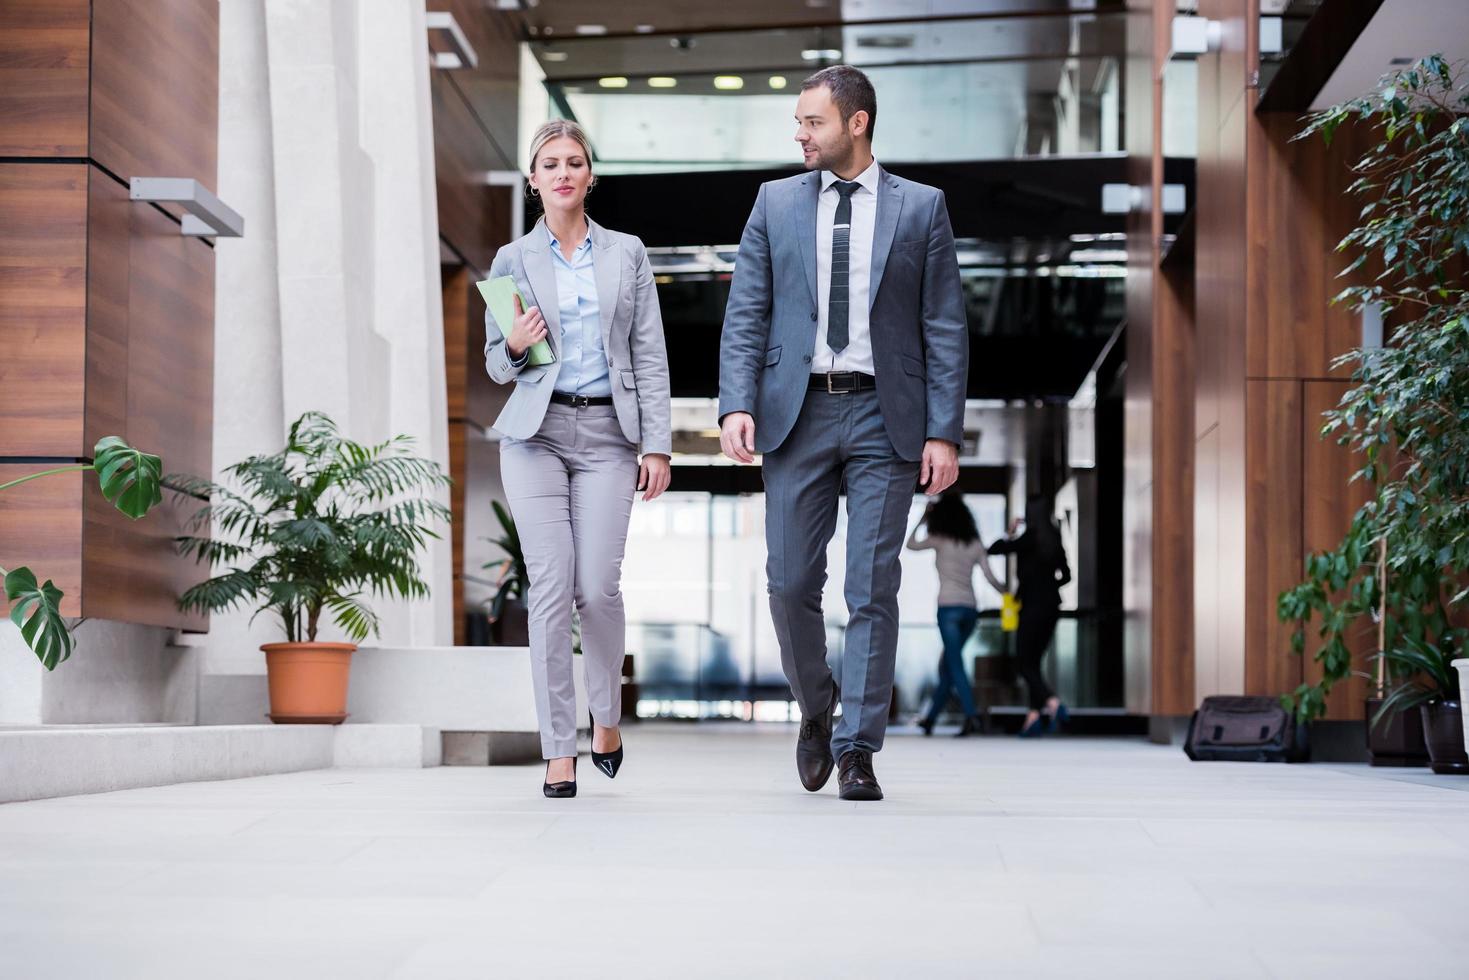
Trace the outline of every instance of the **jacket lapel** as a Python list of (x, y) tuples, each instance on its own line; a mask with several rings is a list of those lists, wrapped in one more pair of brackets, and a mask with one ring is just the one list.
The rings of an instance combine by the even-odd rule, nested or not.
[(870, 267), (869, 292), (869, 312), (875, 302), (894, 239), (902, 206), (903, 194), (899, 182), (879, 167), (879, 179), (873, 243)]
[(550, 248), (549, 234), (542, 219), (530, 235), (522, 253), (525, 272), (532, 292), (531, 301), (538, 307), (547, 325), (547, 340), (559, 360), (560, 350), (559, 295)]
[(594, 222), (588, 219), (592, 243), (594, 274), (598, 298), (600, 329), (604, 350), (610, 358), (611, 349), (611, 329), (620, 288), (622, 267), (621, 250), (615, 238)]
[(797, 236), (800, 245), (806, 277), (813, 303), (818, 304), (816, 243), (817, 223), (816, 218), (818, 197), (821, 189), (821, 177), (819, 172), (806, 174), (796, 194), (794, 213)]

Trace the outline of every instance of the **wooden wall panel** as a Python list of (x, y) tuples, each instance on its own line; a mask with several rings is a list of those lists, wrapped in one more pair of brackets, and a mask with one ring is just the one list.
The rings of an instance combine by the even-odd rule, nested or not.
[(1155, 457), (1153, 569), (1157, 580), (1155, 590), (1154, 655), (1153, 698), (1155, 714), (1186, 715), (1195, 707), (1196, 672), (1194, 668), (1195, 600), (1195, 449), (1192, 417), (1195, 358), (1195, 291), (1191, 275), (1156, 274), (1154, 282), (1157, 291), (1153, 353), (1154, 398), (1158, 414), (1154, 421), (1154, 447)]
[(1294, 113), (1266, 113), (1254, 118), (1250, 131), (1250, 299), (1252, 310), (1247, 338), (1247, 360), (1250, 377), (1347, 378), (1351, 369), (1330, 367), (1334, 359), (1361, 342), (1359, 320), (1347, 305), (1331, 306), (1331, 300), (1346, 283), (1337, 276), (1349, 262), (1334, 248), (1355, 223), (1361, 203), (1345, 193), (1352, 179), (1348, 164), (1359, 151), (1350, 128), (1344, 128), (1330, 146), (1318, 138), (1291, 143), (1302, 122)]
[(1275, 615), (1278, 593), (1298, 583), (1303, 567), (1302, 426), (1302, 383), (1292, 379), (1248, 381), (1248, 443), (1246, 462), (1248, 488), (1246, 522), (1246, 607), (1250, 612), (1246, 624), (1244, 692), (1252, 694), (1274, 695), (1292, 691), (1302, 680), (1301, 660), (1290, 653), (1291, 625), (1280, 623)]
[(93, 38), (90, 156), (125, 181), (134, 176), (191, 177), (217, 191), (219, 10), (218, 0), (92, 0)]
[[(0, 564), (8, 570), (28, 565), (42, 583), (49, 579), (65, 593), (61, 611), (67, 617), (81, 616), (82, 542), (82, 479), (94, 479), (90, 474), (66, 473), (40, 479), (0, 492)], [(0, 463), (0, 483), (8, 482), (51, 467), (42, 465)]]
[(3, 0), (0, 4), (0, 157), (81, 157), (87, 154), (88, 129), (90, 18), (90, 0)]
[(83, 413), (86, 289), (87, 167), (81, 164), (0, 164), (0, 430), (4, 433), (0, 456), (37, 456), (77, 458), (83, 455)]
[[(1303, 388), (1302, 490), (1304, 504), (1303, 527), (1303, 554), (1333, 548), (1339, 544), (1354, 515), (1369, 498), (1368, 485), (1362, 481), (1352, 482), (1350, 477), (1361, 465), (1360, 459), (1335, 442), (1336, 436), (1321, 439), (1322, 413), (1336, 406), (1351, 384), (1337, 381), (1304, 381)], [(1370, 691), (1370, 683), (1361, 677), (1353, 676), (1350, 680), (1337, 686), (1328, 699), (1328, 718), (1358, 720), (1364, 719), (1364, 702)], [(1355, 653), (1355, 669), (1365, 673), (1371, 672), (1370, 654), (1376, 649), (1376, 631), (1372, 624), (1364, 623), (1350, 644)], [(1320, 678), (1320, 669), (1308, 656), (1304, 667), (1306, 679), (1314, 681)]]
[[(203, 241), (182, 236), (176, 224), (152, 206), (129, 201), (127, 187), (94, 168), (90, 186), (89, 285), (86, 420), (88, 445), (107, 435), (120, 435), (139, 448), (161, 455), (166, 473), (210, 474), (212, 462), (214, 250)], [(83, 607), (88, 616), (192, 629), (204, 629), (208, 619), (181, 614), (174, 606), (176, 595), (202, 577), (197, 565), (176, 555), (171, 540), (197, 503), (173, 505), (134, 523), (123, 516), (91, 489), (85, 497)]]
[[(1194, 705), (1195, 668), (1193, 499), (1194, 491), (1193, 400), (1195, 347), (1193, 282), (1187, 277), (1177, 279), (1159, 270), (1162, 214), (1150, 206), (1128, 215), (1127, 350), (1128, 361), (1125, 402), (1124, 531), (1125, 680), (1127, 709), (1135, 713), (1184, 716)], [(1125, 84), (1129, 183), (1153, 188), (1149, 200), (1158, 200), (1162, 169), (1160, 66), (1166, 53), (1173, 9), (1169, 3), (1131, 5), (1127, 21)]]

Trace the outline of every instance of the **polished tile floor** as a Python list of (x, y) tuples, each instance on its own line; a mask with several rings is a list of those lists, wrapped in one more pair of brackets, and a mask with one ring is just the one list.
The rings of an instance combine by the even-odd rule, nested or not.
[(888, 801), (855, 805), (800, 790), (791, 764), (792, 728), (641, 726), (628, 728), (628, 763), (615, 783), (583, 765), (583, 795), (567, 802), (540, 798), (538, 767), (321, 771), (0, 806), (0, 978), (88, 978), (950, 977), (1427, 978), (1468, 976), (1469, 791), (1451, 778), (1340, 766), (1189, 764), (1180, 751), (1131, 740), (926, 739), (895, 733), (877, 763)]

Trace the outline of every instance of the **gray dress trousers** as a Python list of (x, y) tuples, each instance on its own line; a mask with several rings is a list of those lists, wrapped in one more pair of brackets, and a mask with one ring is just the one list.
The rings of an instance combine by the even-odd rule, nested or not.
[(571, 614), (573, 601), (580, 617), (582, 650), (590, 710), (597, 725), (618, 727), (621, 715), (621, 675), (625, 652), (625, 614), (619, 579), (639, 467), (636, 447), (625, 438), (613, 406), (572, 407), (551, 403), (539, 431), (528, 439), (504, 438), (501, 443), (501, 474), (529, 572), (529, 639), (543, 756), (548, 759), (575, 756), (577, 727)]

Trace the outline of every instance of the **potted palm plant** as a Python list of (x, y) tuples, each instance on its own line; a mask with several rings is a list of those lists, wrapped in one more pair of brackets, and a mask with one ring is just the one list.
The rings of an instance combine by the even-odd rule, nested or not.
[[(121, 437), (107, 436), (96, 444), (92, 463), (71, 465), (44, 470), (0, 484), (0, 491), (34, 480), (71, 472), (96, 472), (102, 494), (117, 510), (133, 520), (140, 519), (161, 501), (161, 458), (130, 447)], [(59, 609), (65, 594), (48, 579), (42, 585), (30, 567), (21, 566), (8, 571), (0, 567), (6, 601), (11, 604), (10, 618), (20, 629), (23, 639), (48, 671), (70, 657), (74, 649), (74, 637)]]
[(526, 601), (528, 592), (528, 572), (516, 525), (508, 510), (496, 500), (492, 506), (503, 533), (498, 539), (488, 539), (505, 553), (505, 557), (481, 566), (496, 575), (496, 591), (490, 602), (489, 618), (492, 625), (494, 642), (503, 646), (525, 646), (528, 642), (528, 617)]
[[(379, 620), (367, 601), (368, 596), (414, 599), (430, 594), (419, 572), (418, 553), (435, 534), (434, 523), (451, 519), (449, 509), (433, 497), (450, 482), (436, 462), (410, 454), (411, 438), (402, 436), (369, 447), (343, 438), (331, 418), (309, 411), (291, 425), (286, 448), (274, 454), (250, 457), (224, 470), (239, 491), (197, 477), (181, 481), (187, 490), (210, 500), (192, 519), (193, 534), (179, 538), (180, 551), (220, 572), (185, 592), (179, 601), (183, 609), (218, 612), (249, 604), (276, 617), (286, 641), (265, 645), (272, 721), (337, 724), (345, 719), (350, 658), (358, 642), (377, 632)], [(323, 613), (328, 615), (351, 642), (318, 641)]]
[[(1353, 367), (1353, 386), (1327, 418), (1322, 435), (1333, 434), (1363, 460), (1358, 475), (1373, 491), (1341, 545), (1309, 561), (1305, 583), (1281, 595), (1280, 616), (1303, 624), (1313, 611), (1322, 614), (1321, 682), (1303, 686), (1286, 699), (1304, 721), (1321, 713), (1326, 691), (1352, 669), (1343, 635), (1378, 603), (1392, 628), (1380, 653), (1390, 685), (1378, 716), (1400, 709), (1419, 708), (1435, 770), (1469, 773), (1461, 736), (1463, 720), (1452, 659), (1464, 649), (1469, 632), (1460, 627), (1469, 561), (1469, 311), (1463, 268), (1469, 257), (1469, 89), (1464, 70), (1435, 55), (1384, 78), (1377, 92), (1318, 112), (1297, 139), (1318, 134), (1327, 140), (1344, 124), (1375, 134), (1378, 143), (1355, 163), (1352, 193), (1367, 198), (1359, 223), (1338, 247), (1356, 254), (1344, 276), (1366, 266), (1379, 272), (1370, 281), (1344, 289), (1336, 300), (1380, 309), (1392, 327), (1383, 347), (1351, 351), (1336, 362)], [(1382, 574), (1370, 570), (1363, 553), (1374, 541), (1387, 552)]]

